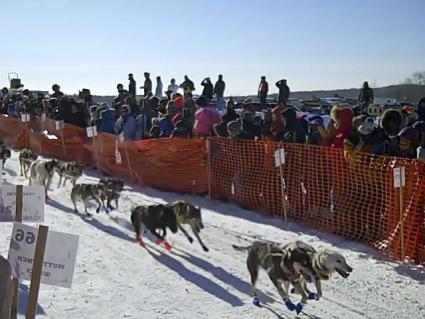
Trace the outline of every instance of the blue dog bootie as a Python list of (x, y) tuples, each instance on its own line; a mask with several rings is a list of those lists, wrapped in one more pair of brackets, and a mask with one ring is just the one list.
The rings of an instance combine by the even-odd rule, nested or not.
[(302, 303), (298, 303), (295, 307), (295, 312), (296, 310), (297, 315), (300, 314), (304, 306)]
[(285, 304), (288, 309), (288, 310), (292, 311), (295, 310), (296, 307), (295, 304), (293, 304), (289, 299), (285, 301)]
[(261, 305), (260, 301), (257, 296), (254, 296), (252, 301), (253, 305), (257, 306), (258, 307), (262, 306)]

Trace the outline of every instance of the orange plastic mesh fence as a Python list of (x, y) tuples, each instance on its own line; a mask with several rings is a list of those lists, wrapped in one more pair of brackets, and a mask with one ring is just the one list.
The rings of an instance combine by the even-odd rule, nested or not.
[[(405, 255), (423, 263), (424, 243), (425, 164), (417, 160), (373, 156), (368, 154), (352, 153), (344, 154), (343, 150), (296, 144), (279, 145), (277, 142), (233, 140), (212, 137), (210, 149), (212, 193), (214, 197), (231, 200), (244, 206), (282, 216), (286, 205), (288, 217), (348, 238), (369, 243), (393, 259), (401, 259), (400, 199), (399, 192), (393, 185), (393, 167), (404, 166), (406, 171), (406, 185), (403, 190), (403, 205), (404, 243)], [(282, 168), (282, 181), (279, 167), (275, 165), (274, 151), (283, 147), (285, 151), (285, 163)], [(282, 196), (282, 184), (284, 188), (284, 196)]]
[[(407, 183), (403, 189), (403, 203), (402, 208), (404, 249), (405, 255), (420, 263), (425, 263), (425, 164), (417, 160), (383, 157), (357, 153), (345, 153), (341, 150), (313, 146), (289, 144), (284, 145), (268, 141), (250, 141), (209, 138), (209, 153), (204, 140), (192, 139), (161, 139), (120, 142), (117, 136), (103, 133), (93, 138), (87, 138), (85, 130), (68, 124), (61, 130), (56, 129), (55, 122), (49, 119), (43, 122), (38, 118), (34, 118), (28, 123), (22, 123), (20, 119), (0, 115), (0, 137), (7, 145), (18, 149), (29, 147), (36, 153), (61, 159), (80, 161), (97, 167), (110, 175), (171, 191), (195, 193), (208, 192), (210, 180), (211, 193), (213, 197), (229, 200), (244, 206), (283, 216), (285, 205), (288, 217), (348, 238), (366, 242), (385, 253), (389, 257), (401, 260), (400, 192), (393, 185), (393, 167), (405, 166)], [(286, 151), (285, 163), (282, 167), (282, 180), (280, 168), (275, 165), (274, 152), (281, 147)]]

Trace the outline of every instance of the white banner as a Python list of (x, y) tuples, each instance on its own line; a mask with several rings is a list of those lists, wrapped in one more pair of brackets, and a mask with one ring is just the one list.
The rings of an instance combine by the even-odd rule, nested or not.
[[(75, 235), (53, 231), (49, 231), (48, 234), (44, 259), (41, 278), (41, 283), (67, 288), (71, 287), (77, 253), (79, 237)], [(11, 239), (8, 259), (12, 267), (13, 276), (22, 280), (31, 280), (32, 268), (37, 239), (38, 229), (30, 226), (15, 222)]]
[(284, 164), (285, 164), (285, 152), (283, 148), (281, 148), (276, 151), (275, 151), (274, 155), (275, 161), (275, 166), (278, 167)]
[[(34, 222), (39, 223), (44, 221), (45, 199), (44, 186), (23, 186), (23, 200), (22, 218), (23, 222)], [(11, 222), (15, 221), (16, 211), (16, 185), (10, 185), (0, 187), (0, 222)]]

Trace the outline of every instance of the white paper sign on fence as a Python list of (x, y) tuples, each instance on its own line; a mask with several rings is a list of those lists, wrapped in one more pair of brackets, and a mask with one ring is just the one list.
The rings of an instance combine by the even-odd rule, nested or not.
[(59, 130), (64, 129), (65, 125), (63, 120), (59, 120), (61, 121), (55, 121), (55, 126), (56, 130)]
[(96, 126), (91, 126), (86, 128), (87, 136), (88, 137), (94, 137), (98, 135), (97, 133), (97, 129)]
[(276, 167), (278, 167), (284, 164), (285, 164), (285, 150), (282, 148), (281, 148), (274, 152), (275, 163)]
[(24, 113), (22, 113), (21, 116), (21, 122), (25, 123), (30, 122), (30, 114)]
[[(23, 201), (22, 218), (23, 222), (34, 222), (38, 223), (44, 221), (45, 197), (44, 186), (23, 186)], [(0, 222), (11, 222), (15, 221), (16, 209), (16, 186), (12, 185), (0, 186)]]
[(405, 167), (398, 167), (393, 169), (394, 187), (394, 188), (398, 188), (406, 186), (405, 185)]
[[(48, 234), (42, 272), (41, 279), (41, 283), (67, 288), (71, 287), (77, 253), (79, 237), (75, 235), (53, 231), (49, 231)], [(13, 276), (22, 280), (31, 280), (32, 268), (37, 239), (38, 229), (15, 221), (11, 239), (8, 259), (12, 267)]]

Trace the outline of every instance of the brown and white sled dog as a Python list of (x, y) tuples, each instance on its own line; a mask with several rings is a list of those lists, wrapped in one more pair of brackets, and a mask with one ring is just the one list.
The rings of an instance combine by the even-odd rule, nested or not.
[(111, 205), (112, 200), (114, 201), (116, 206), (116, 210), (118, 207), (118, 202), (121, 195), (121, 193), (124, 188), (124, 183), (122, 180), (118, 179), (106, 178), (102, 178), (99, 182), (99, 184), (101, 184), (105, 186), (107, 190), (107, 208), (111, 210), (115, 208)]
[(25, 149), (20, 152), (19, 156), (20, 170), (20, 175), (25, 177), (26, 178), (28, 177), (28, 173), (30, 169), (32, 163), (37, 160), (38, 156), (38, 155), (34, 153), (29, 149)]
[(50, 199), (49, 198), (47, 193), (50, 186), (54, 173), (59, 171), (59, 166), (57, 160), (36, 160), (31, 164), (30, 171), (29, 184), (32, 185), (33, 183), (45, 186), (45, 193), (46, 199)]
[(81, 177), (83, 175), (84, 169), (84, 164), (77, 163), (72, 161), (73, 162), (66, 162), (62, 164), (59, 170), (59, 175), (60, 177), (58, 187), (62, 185), (62, 178), (63, 180), (63, 186), (65, 186), (68, 179), (72, 181), (73, 187), (76, 183), (77, 179)]
[(209, 250), (204, 244), (201, 239), (199, 233), (204, 227), (202, 220), (201, 212), (200, 208), (193, 205), (184, 201), (177, 201), (169, 204), (169, 206), (173, 209), (175, 214), (176, 214), (177, 218), (178, 227), (188, 239), (190, 243), (193, 243), (193, 239), (182, 226), (183, 224), (187, 224), (191, 227), (192, 231), (197, 239), (201, 245), (204, 251), (208, 252)]
[(308, 290), (306, 281), (301, 277), (301, 283), (303, 290), (309, 297), (309, 299), (314, 299), (319, 300), (322, 295), (321, 280), (329, 280), (332, 275), (336, 272), (346, 279), (354, 269), (348, 265), (345, 258), (339, 253), (332, 250), (326, 249), (318, 251), (310, 245), (301, 241), (295, 241), (282, 246), (282, 248), (290, 252), (302, 249), (308, 253), (311, 259), (312, 265), (315, 275), (311, 281), (315, 283), (316, 289), (316, 294), (315, 294)]
[[(307, 303), (308, 297), (301, 286), (300, 279), (303, 278), (309, 282), (314, 276), (314, 272), (310, 255), (303, 249), (294, 249), (290, 251), (270, 242), (255, 241), (251, 246), (243, 247), (232, 245), (235, 250), (248, 252), (247, 263), (247, 267), (250, 274), (251, 280), (253, 300), (253, 305), (260, 306), (260, 302), (257, 295), (256, 284), (260, 268), (266, 271), (270, 279), (278, 291), (286, 306), (290, 310), (300, 313), (305, 303)], [(287, 288), (291, 283), (300, 292), (302, 297), (301, 302), (296, 305), (292, 303), (289, 297), (289, 292)]]
[(100, 184), (75, 184), (72, 189), (71, 194), (71, 199), (73, 203), (75, 212), (79, 213), (78, 212), (77, 201), (84, 201), (85, 213), (89, 216), (91, 216), (87, 209), (87, 207), (90, 201), (94, 200), (98, 205), (96, 212), (99, 213), (101, 208), (103, 208), (107, 214), (109, 212), (105, 205), (104, 201), (106, 200), (106, 196), (107, 190), (104, 185)]

